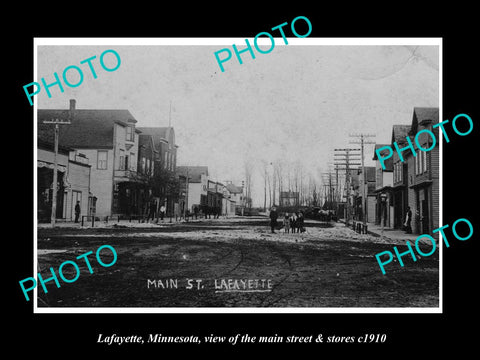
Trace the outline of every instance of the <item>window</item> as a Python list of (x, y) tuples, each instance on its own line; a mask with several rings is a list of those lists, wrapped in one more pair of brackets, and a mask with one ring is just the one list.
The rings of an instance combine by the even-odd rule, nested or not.
[(134, 135), (133, 126), (127, 126), (126, 129), (126, 140), (129, 141), (134, 141)]
[(146, 164), (145, 157), (142, 157), (141, 160), (141, 169), (142, 173), (145, 173), (145, 168)]
[(122, 149), (120, 149), (119, 152), (119, 170), (124, 170), (125, 168), (125, 151)]
[(426, 152), (422, 152), (423, 158), (422, 164), (423, 164), (422, 172), (426, 172), (428, 170), (427, 159), (427, 154)]
[(105, 151), (98, 150), (97, 155), (97, 169), (102, 170), (103, 170), (107, 169), (107, 165), (108, 153), (109, 152)]
[(135, 155), (134, 153), (130, 153), (130, 161), (131, 165), (130, 170), (135, 171), (136, 169), (136, 163), (135, 159), (136, 161)]
[(147, 159), (146, 166), (146, 173), (150, 174), (151, 172), (151, 163), (150, 159)]
[(418, 155), (415, 158), (415, 171), (416, 175), (419, 175), (425, 173), (428, 169), (427, 157), (427, 153), (424, 151), (420, 151), (416, 154)]

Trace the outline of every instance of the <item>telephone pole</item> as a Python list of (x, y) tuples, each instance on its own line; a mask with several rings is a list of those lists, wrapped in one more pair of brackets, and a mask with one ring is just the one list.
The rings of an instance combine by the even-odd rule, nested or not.
[(362, 215), (363, 225), (366, 225), (367, 219), (367, 191), (366, 189), (368, 185), (367, 178), (365, 170), (364, 161), (364, 144), (375, 144), (375, 141), (369, 141), (364, 139), (368, 138), (375, 137), (375, 134), (351, 134), (348, 136), (352, 137), (359, 138), (359, 141), (351, 141), (348, 143), (355, 144), (361, 144), (361, 161), (363, 181), (362, 207)]
[(56, 215), (57, 191), (58, 191), (57, 187), (58, 177), (57, 173), (58, 165), (58, 153), (59, 131), (59, 125), (67, 125), (71, 124), (70, 119), (66, 120), (62, 119), (52, 119), (43, 121), (44, 124), (54, 124), (54, 164), (53, 171), (52, 192), (52, 196), (51, 219), (51, 224), (54, 228), (56, 221)]
[(350, 172), (352, 166), (360, 165), (360, 163), (355, 162), (361, 160), (357, 157), (360, 155), (357, 151), (360, 151), (361, 149), (346, 148), (344, 149), (335, 149), (334, 158), (335, 162), (334, 164), (338, 170), (345, 170), (345, 182), (346, 190), (347, 194), (345, 214), (345, 223), (348, 227), (349, 223), (351, 211), (350, 204), (350, 195), (351, 179)]

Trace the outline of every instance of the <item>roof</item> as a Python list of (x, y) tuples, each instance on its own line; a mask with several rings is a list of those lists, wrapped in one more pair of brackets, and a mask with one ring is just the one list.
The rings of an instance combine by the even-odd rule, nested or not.
[[(390, 145), (388, 144), (375, 144), (374, 153), (373, 161), (378, 159), (377, 154), (377, 150), (383, 147), (390, 147)], [(383, 150), (379, 153), (383, 156), (385, 155), (389, 152), (386, 149), (384, 150)]]
[(188, 169), (188, 172), (189, 182), (196, 183), (200, 183), (201, 181), (201, 176), (202, 174), (208, 176), (208, 166), (177, 166), (176, 171), (177, 169), (177, 174), (181, 175), (186, 176)]
[(423, 121), (429, 120), (435, 123), (438, 123), (439, 115), (439, 108), (435, 107), (416, 107), (415, 106), (413, 115), (417, 120), (420, 124)]
[[(392, 156), (384, 160), (384, 168), (382, 167), (384, 171), (393, 171), (393, 158)], [(375, 144), (374, 155), (373, 160), (379, 160), (377, 156), (377, 149), (379, 149), (383, 147), (390, 147), (390, 145), (388, 144)], [(388, 154), (388, 150), (386, 149), (380, 152), (381, 156), (385, 156)]]
[(234, 194), (239, 193), (243, 193), (243, 187), (234, 185), (235, 184), (229, 183), (226, 186), (226, 187), (229, 192)]
[[(117, 123), (124, 126), (128, 126), (128, 122), (137, 122), (128, 110), (98, 110), (76, 109), (70, 125), (63, 125), (59, 126), (59, 145), (75, 148), (113, 148), (113, 134), (114, 124)], [(48, 109), (39, 109), (37, 121), (38, 127), (38, 139), (47, 142), (54, 143), (54, 132), (51, 124), (43, 124), (43, 120), (60, 119), (69, 120), (70, 110)]]
[(415, 107), (413, 113), (410, 132), (409, 133), (410, 136), (415, 136), (418, 129), (418, 125), (422, 125), (423, 122), (429, 122), (438, 123), (439, 115), (439, 109), (432, 107)]
[(408, 125), (393, 125), (392, 130), (392, 145), (395, 141), (398, 145), (406, 143), (406, 137), (409, 136), (410, 128), (411, 130), (411, 126), (410, 124)]
[(144, 135), (149, 135), (153, 137), (154, 145), (156, 150), (160, 150), (160, 143), (165, 142), (169, 143), (168, 142), (169, 135), (171, 131), (174, 131), (172, 127), (137, 127), (138, 130)]

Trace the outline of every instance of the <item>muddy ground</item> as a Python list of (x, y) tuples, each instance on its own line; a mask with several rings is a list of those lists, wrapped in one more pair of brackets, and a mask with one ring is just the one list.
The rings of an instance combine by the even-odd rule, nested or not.
[[(59, 279), (61, 287), (57, 288), (53, 281), (47, 283), (48, 294), (44, 293), (39, 284), (38, 307), (286, 307), (439, 307), (439, 265), (438, 252), (427, 258), (422, 258), (415, 262), (410, 258), (404, 257), (404, 268), (396, 262), (386, 266), (387, 275), (382, 275), (374, 254), (397, 247), (400, 252), (407, 250), (407, 246), (370, 235), (360, 235), (338, 223), (307, 222), (307, 233), (300, 234), (269, 233), (268, 221), (264, 218), (204, 220), (182, 223), (155, 225), (115, 223), (99, 228), (38, 228), (38, 269), (45, 279), (49, 276), (48, 268), (53, 267), (58, 274), (58, 267), (66, 260), (75, 260), (81, 271), (77, 281), (68, 284)], [(95, 257), (96, 249), (105, 244), (113, 246), (118, 254), (116, 263), (109, 267), (100, 266)], [(89, 258), (94, 273), (90, 274), (85, 261), (75, 259), (88, 251), (93, 251)], [(75, 271), (72, 265), (62, 268), (65, 278), (74, 278)], [(101, 258), (105, 264), (113, 260), (112, 253), (102, 249)], [(240, 285), (247, 284), (249, 279), (266, 280), (262, 283), (244, 289)]]

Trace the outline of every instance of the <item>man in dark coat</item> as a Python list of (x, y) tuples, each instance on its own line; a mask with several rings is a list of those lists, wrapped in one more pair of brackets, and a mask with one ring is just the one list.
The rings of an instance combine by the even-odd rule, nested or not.
[(147, 218), (147, 223), (150, 219), (151, 217), (152, 221), (154, 220), (157, 206), (156, 202), (153, 200), (151, 200), (149, 206), (149, 210)]
[(78, 223), (80, 214), (81, 213), (80, 202), (81, 201), (77, 201), (76, 205), (75, 206), (75, 223)]
[(275, 231), (274, 231), (277, 226), (278, 213), (277, 212), (275, 207), (272, 207), (271, 211), (270, 212), (270, 221), (271, 233), (275, 233)]

